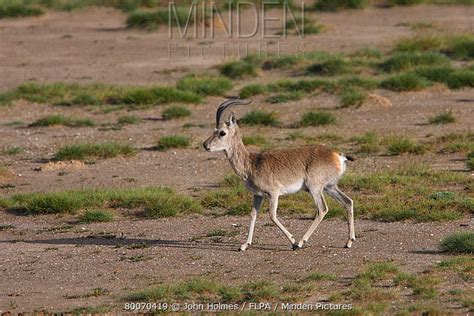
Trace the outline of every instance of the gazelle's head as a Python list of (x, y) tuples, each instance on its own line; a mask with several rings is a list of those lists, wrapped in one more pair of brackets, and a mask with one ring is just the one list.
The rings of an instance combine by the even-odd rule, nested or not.
[(236, 99), (231, 99), (233, 100), (228, 100), (222, 103), (219, 107), (216, 114), (216, 126), (213, 133), (203, 144), (205, 150), (214, 152), (228, 150), (235, 135), (237, 131), (237, 124), (236, 119), (233, 113), (230, 114), (227, 119), (225, 119), (227, 111), (232, 107), (236, 105), (247, 105), (251, 103), (251, 101), (248, 101)]

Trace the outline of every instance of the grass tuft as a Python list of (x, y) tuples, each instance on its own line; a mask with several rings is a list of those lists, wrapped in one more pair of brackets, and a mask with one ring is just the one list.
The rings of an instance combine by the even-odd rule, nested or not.
[(29, 82), (21, 85), (15, 90), (7, 92), (7, 97), (0, 95), (0, 102), (8, 104), (15, 100), (24, 99), (30, 102), (41, 103), (46, 103), (65, 106), (86, 105), (125, 105), (131, 107), (140, 107), (172, 103), (174, 102), (193, 103), (198, 103), (202, 102), (202, 96), (196, 94), (189, 91), (185, 91), (170, 87), (161, 87), (157, 86), (143, 87), (116, 86), (100, 84), (81, 85), (60, 83), (44, 84)]
[(250, 135), (242, 137), (242, 142), (243, 140), (244, 145), (250, 145), (262, 147), (266, 147), (269, 145), (269, 141), (264, 137), (260, 135)]
[(310, 65), (307, 69), (308, 74), (315, 75), (331, 76), (343, 74), (349, 72), (350, 68), (350, 63), (339, 57), (334, 57), (323, 62)]
[(472, 151), (467, 155), (467, 159), (468, 159), (466, 163), (468, 169), (472, 171), (473, 169), (474, 171), (474, 151)]
[(15, 156), (20, 154), (24, 152), (25, 151), (24, 148), (16, 146), (12, 147), (11, 147), (4, 151), (4, 153), (11, 156)]
[(459, 232), (446, 236), (440, 243), (440, 249), (445, 252), (454, 253), (459, 253), (474, 254), (474, 232)]
[(390, 0), (388, 1), (389, 5), (396, 6), (409, 6), (419, 4), (425, 1), (426, 0)]
[[(184, 213), (197, 213), (201, 211), (201, 206), (190, 197), (178, 194), (168, 188), (152, 188), (126, 189), (115, 189), (105, 190), (93, 189), (69, 191), (45, 193), (32, 193), (16, 195), (11, 198), (9, 202), (11, 207), (21, 209), (31, 214), (46, 214), (75, 213), (82, 209), (91, 208), (113, 208), (142, 209), (147, 217), (155, 217), (172, 216)], [(107, 215), (99, 215), (94, 212), (87, 216), (88, 219), (107, 218)]]
[(249, 125), (251, 126), (256, 125), (273, 126), (277, 126), (279, 123), (274, 112), (267, 112), (259, 110), (252, 110), (239, 120), (239, 122), (245, 125)]
[(88, 210), (80, 217), (80, 221), (83, 223), (105, 222), (109, 222), (113, 220), (114, 218), (113, 214), (111, 212), (104, 210)]
[(132, 156), (136, 154), (136, 150), (128, 144), (121, 144), (114, 142), (109, 142), (105, 143), (95, 144), (91, 143), (70, 145), (64, 146), (59, 149), (55, 155), (55, 159), (62, 161), (67, 160), (80, 160), (82, 161), (90, 159), (100, 159), (113, 158), (119, 156)]
[(332, 274), (325, 273), (319, 272), (311, 272), (306, 278), (306, 280), (313, 281), (333, 281), (337, 280), (337, 279), (336, 275)]
[(251, 84), (242, 88), (240, 92), (240, 96), (242, 99), (246, 99), (250, 97), (258, 95), (267, 93), (268, 91), (267, 87), (265, 85), (259, 84)]
[(140, 123), (141, 122), (141, 118), (135, 115), (129, 115), (125, 116), (120, 116), (117, 121), (118, 124), (123, 125), (135, 125)]
[(389, 72), (395, 72), (411, 70), (416, 67), (423, 66), (441, 66), (445, 65), (449, 63), (449, 59), (444, 55), (439, 53), (429, 52), (397, 52), (382, 63), (378, 66), (384, 71)]
[(220, 66), (220, 72), (222, 75), (232, 79), (239, 79), (247, 77), (257, 77), (257, 66), (253, 63), (246, 60), (241, 60), (239, 61), (231, 62), (224, 64)]
[(413, 73), (404, 73), (406, 74), (395, 75), (386, 79), (381, 82), (381, 87), (389, 90), (396, 91), (416, 91), (424, 89), (430, 86), (432, 84), (424, 78)]
[(387, 139), (388, 153), (392, 155), (398, 155), (406, 153), (414, 154), (419, 155), (423, 154), (427, 150), (424, 146), (416, 143), (412, 140), (408, 138), (404, 137), (391, 137)]
[(295, 91), (295, 92), (282, 93), (280, 94), (274, 95), (266, 99), (266, 101), (272, 104), (287, 103), (285, 102), (295, 101), (299, 100), (303, 98), (303, 94), (299, 91)]
[(171, 106), (163, 111), (162, 116), (164, 120), (169, 120), (182, 118), (191, 116), (191, 111), (185, 107), (181, 106)]
[(182, 79), (177, 82), (177, 88), (185, 91), (189, 91), (196, 94), (204, 96), (221, 96), (232, 88), (232, 83), (229, 79), (222, 77), (217, 77), (204, 74), (196, 74), (192, 75), (189, 75)]
[[(159, 29), (160, 25), (169, 25), (169, 14), (168, 9), (159, 8), (154, 11), (134, 11), (129, 14), (127, 18), (125, 23), (128, 28), (136, 28), (151, 31)], [(186, 8), (182, 7), (177, 7), (176, 10), (178, 20), (181, 26), (184, 26), (187, 20), (188, 12)], [(172, 26), (176, 25), (176, 19), (173, 13), (171, 23)]]
[(318, 0), (315, 5), (315, 9), (317, 10), (324, 11), (332, 11), (332, 12), (341, 10), (350, 9), (363, 9), (367, 7), (369, 3), (368, 0)]
[(159, 151), (165, 151), (172, 148), (186, 148), (190, 146), (191, 142), (190, 138), (183, 136), (174, 135), (170, 136), (164, 136), (160, 138), (156, 147)]
[(336, 117), (330, 113), (321, 111), (310, 111), (308, 112), (303, 114), (300, 120), (299, 125), (299, 126), (303, 127), (314, 126), (322, 126), (326, 125), (335, 124), (336, 122)]
[(364, 153), (375, 153), (379, 151), (380, 149), (380, 141), (378, 135), (374, 132), (368, 132), (363, 135), (359, 137), (354, 138), (355, 142), (356, 141), (360, 148), (359, 147), (359, 152)]
[(50, 115), (37, 120), (37, 121), (33, 122), (30, 126), (35, 127), (44, 127), (55, 126), (60, 125), (70, 127), (92, 127), (96, 125), (92, 120), (88, 119), (81, 119), (70, 117), (66, 117), (62, 115), (56, 114), (58, 115)]
[(13, 18), (33, 16), (38, 16), (44, 14), (43, 10), (39, 8), (30, 6), (25, 3), (17, 3), (6, 1), (6, 3), (0, 4), (0, 19), (5, 18)]
[(454, 116), (451, 111), (446, 111), (429, 118), (428, 120), (429, 124), (433, 124), (442, 125), (452, 123), (454, 123), (456, 120)]
[(364, 102), (367, 98), (367, 92), (358, 88), (352, 87), (348, 87), (344, 89), (343, 90), (341, 96), (341, 106), (344, 107), (348, 107), (353, 106), (360, 107)]

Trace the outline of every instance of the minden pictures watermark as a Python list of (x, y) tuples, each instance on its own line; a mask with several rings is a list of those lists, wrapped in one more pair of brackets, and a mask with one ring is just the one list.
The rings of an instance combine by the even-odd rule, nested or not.
[[(194, 2), (185, 7), (179, 6), (174, 2), (169, 2), (167, 7), (168, 19), (168, 59), (187, 58), (200, 58), (204, 59), (219, 58), (245, 58), (252, 52), (263, 58), (286, 55), (290, 53), (303, 58), (305, 51), (305, 5), (304, 0), (299, 7), (284, 1), (275, 2), (270, 0), (257, 3), (245, 1), (229, 2)], [(291, 42), (286, 41), (291, 34)]]

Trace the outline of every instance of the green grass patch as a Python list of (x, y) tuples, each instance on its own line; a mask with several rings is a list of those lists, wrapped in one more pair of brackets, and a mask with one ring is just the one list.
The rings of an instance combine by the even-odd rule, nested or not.
[(459, 253), (474, 254), (474, 232), (459, 232), (450, 235), (444, 238), (440, 243), (440, 247), (441, 251), (453, 253)]
[(452, 111), (447, 111), (440, 113), (435, 115), (435, 116), (429, 118), (428, 121), (429, 124), (443, 125), (445, 124), (454, 123), (456, 120), (453, 114), (452, 115)]
[(368, 132), (363, 135), (359, 137), (355, 137), (354, 139), (359, 147), (359, 152), (364, 153), (376, 153), (380, 151), (380, 139), (378, 135), (374, 132)]
[(105, 210), (87, 210), (81, 215), (80, 220), (83, 223), (105, 222), (108, 222), (113, 221), (114, 217), (113, 213), (110, 212)]
[(154, 286), (154, 287), (132, 293), (123, 297), (123, 301), (142, 302), (152, 302), (156, 301), (169, 302), (180, 302), (190, 300), (202, 302), (220, 302), (229, 303), (252, 302), (258, 302), (261, 300), (273, 300), (281, 298), (286, 298), (290, 301), (296, 301), (295, 297), (287, 297), (286, 294), (290, 292), (294, 295), (301, 295), (304, 289), (295, 284), (290, 284), (280, 287), (271, 281), (263, 280), (259, 280), (245, 283), (241, 285), (237, 286), (207, 279), (197, 278), (193, 278), (188, 280), (172, 283), (166, 283)]
[(217, 77), (209, 75), (202, 74), (198, 75), (194, 74), (195, 75), (189, 75), (182, 79), (177, 82), (177, 88), (183, 90), (192, 92), (199, 95), (206, 96), (220, 96), (232, 89), (233, 85), (229, 79), (222, 77)]
[(351, 71), (351, 64), (340, 57), (334, 57), (322, 62), (313, 64), (307, 67), (307, 73), (313, 75), (329, 76), (340, 75)]
[(268, 147), (270, 144), (268, 140), (264, 137), (260, 135), (249, 135), (247, 136), (243, 136), (242, 139), (244, 145), (250, 145), (262, 147)]
[(396, 45), (396, 50), (406, 52), (427, 51), (443, 53), (454, 59), (469, 60), (474, 59), (474, 36), (470, 34), (459, 34), (447, 36), (428, 34), (429, 35), (423, 34), (410, 38), (406, 38), (399, 41)]
[(24, 148), (16, 146), (14, 146), (5, 150), (4, 152), (6, 155), (15, 156), (21, 154), (25, 151)]
[[(103, 209), (107, 208), (118, 209), (141, 209), (147, 217), (155, 218), (179, 215), (183, 213), (198, 213), (203, 209), (190, 197), (176, 193), (172, 190), (168, 188), (154, 187), (149, 188), (129, 189), (111, 189), (107, 190), (97, 189), (89, 189), (69, 191), (45, 193), (33, 193), (14, 195), (9, 201), (11, 207), (23, 210), (30, 214), (45, 214), (76, 213), (82, 209), (98, 208)], [(102, 217), (102, 215), (93, 214), (87, 216), (90, 218)]]
[(160, 138), (156, 147), (158, 151), (165, 151), (174, 148), (185, 148), (189, 147), (191, 143), (191, 139), (185, 136), (173, 135), (169, 136), (164, 136)]
[(467, 160), (466, 164), (468, 169), (472, 171), (473, 169), (474, 171), (474, 150), (472, 150), (467, 156)]
[[(469, 186), (470, 181), (468, 176), (445, 171), (432, 171), (423, 165), (412, 164), (398, 170), (379, 172), (364, 176), (360, 176), (348, 174), (341, 181), (341, 187), (348, 188), (358, 194), (358, 215), (389, 222), (411, 219), (419, 222), (432, 221), (442, 221), (458, 219), (474, 211), (474, 200), (462, 191), (455, 192), (446, 190), (446, 188)], [(403, 198), (410, 195), (410, 199)]]
[(420, 155), (425, 153), (426, 149), (423, 145), (418, 144), (414, 141), (410, 139), (405, 137), (394, 136), (390, 137), (386, 140), (388, 153), (391, 155), (398, 155), (407, 153), (412, 154)]
[(384, 56), (383, 52), (376, 48), (370, 47), (366, 47), (361, 49), (360, 49), (353, 54), (352, 56), (355, 57), (373, 59), (380, 59)]
[(381, 82), (381, 87), (389, 90), (396, 91), (416, 91), (424, 89), (432, 85), (430, 82), (424, 78), (413, 73), (405, 73), (403, 74), (395, 75), (386, 79)]
[(398, 273), (399, 272), (399, 268), (394, 263), (390, 262), (379, 262), (381, 263), (376, 263), (369, 265), (366, 269), (360, 276), (368, 279), (372, 281), (385, 279)]
[(457, 70), (452, 72), (444, 81), (449, 88), (454, 89), (459, 89), (465, 87), (474, 87), (474, 70), (468, 70), (460, 69), (462, 70)]
[(396, 6), (410, 6), (423, 3), (425, 1), (423, 0), (390, 0), (388, 1), (389, 5)]
[(181, 106), (171, 106), (163, 111), (162, 116), (164, 120), (169, 120), (182, 118), (191, 116), (191, 112), (188, 108)]
[(266, 101), (272, 104), (286, 103), (287, 102), (293, 101), (297, 101), (303, 98), (304, 95), (300, 92), (296, 91), (294, 92), (283, 93), (271, 96), (266, 99)]
[(341, 94), (341, 106), (344, 107), (349, 107), (351, 106), (360, 107), (364, 102), (367, 98), (367, 92), (361, 89), (352, 87), (348, 87), (343, 90)]
[(251, 84), (242, 88), (240, 92), (240, 97), (243, 99), (247, 99), (247, 98), (262, 94), (267, 94), (268, 90), (266, 86), (261, 84)]
[(450, 66), (442, 66), (438, 67), (421, 67), (416, 69), (415, 72), (416, 74), (434, 82), (446, 82), (447, 78), (454, 72), (455, 72), (455, 69)]
[(279, 123), (274, 112), (269, 112), (258, 110), (253, 110), (249, 112), (238, 121), (244, 125), (248, 125), (252, 126), (256, 125), (273, 126), (277, 126)]
[(222, 75), (232, 79), (241, 79), (247, 77), (257, 77), (257, 66), (253, 63), (246, 60), (240, 60), (238, 61), (231, 62), (223, 64), (219, 68), (220, 72)]
[(305, 279), (305, 280), (312, 281), (336, 281), (337, 279), (336, 275), (332, 274), (325, 273), (319, 272), (311, 272)]
[(23, 99), (30, 102), (68, 106), (85, 105), (121, 105), (133, 108), (140, 107), (140, 108), (176, 102), (189, 103), (198, 103), (202, 102), (202, 97), (192, 92), (169, 87), (160, 87), (156, 86), (148, 87), (114, 86), (110, 85), (98, 84), (83, 85), (59, 83), (47, 84), (40, 84), (31, 82), (22, 84), (15, 90), (0, 94), (0, 100), (8, 104), (15, 100)]
[(417, 21), (419, 22), (402, 22), (397, 24), (396, 26), (409, 27), (413, 30), (417, 30), (434, 29), (436, 28), (435, 24), (431, 23), (433, 22)]
[(335, 124), (337, 120), (335, 116), (328, 112), (318, 111), (310, 111), (308, 112), (307, 112), (302, 115), (298, 125), (302, 127), (317, 126), (324, 126), (326, 125)]
[(55, 115), (50, 115), (37, 120), (37, 121), (33, 122), (30, 126), (35, 127), (44, 127), (55, 126), (60, 125), (70, 127), (92, 127), (96, 124), (90, 119), (82, 119), (71, 117), (66, 117), (62, 115), (57, 114)]
[(26, 3), (18, 3), (6, 1), (6, 3), (0, 4), (0, 19), (5, 18), (13, 18), (24, 17), (44, 15), (44, 11), (40, 8), (29, 5)]
[(363, 9), (367, 7), (369, 3), (368, 0), (318, 0), (315, 4), (315, 9), (321, 11), (331, 11), (331, 12), (349, 9)]
[[(304, 59), (295, 55), (286, 55), (282, 56), (277, 56), (269, 59), (263, 62), (262, 67), (263, 70), (284, 69), (289, 69), (298, 64), (305, 60)], [(287, 24), (288, 25), (293, 25), (294, 27), (293, 21), (290, 19)]]
[(102, 159), (113, 158), (119, 156), (124, 156), (128, 157), (132, 156), (136, 154), (136, 150), (128, 144), (122, 144), (114, 142), (106, 142), (108, 143), (92, 144), (94, 143), (77, 144), (64, 146), (59, 149), (55, 155), (55, 159), (60, 161), (69, 160), (80, 160), (82, 161), (92, 159)]
[(395, 72), (411, 70), (417, 67), (422, 66), (441, 66), (449, 64), (449, 59), (444, 55), (439, 53), (431, 52), (396, 52), (386, 60), (379, 65), (380, 69), (386, 72)]
[[(167, 27), (170, 23), (169, 19), (170, 15), (168, 8), (159, 8), (153, 11), (134, 11), (129, 14), (127, 18), (125, 23), (127, 28), (133, 28), (142, 29), (150, 31), (157, 30), (162, 25)], [(171, 26), (177, 26), (176, 17), (177, 15), (177, 18), (181, 27), (184, 27), (187, 21), (189, 12), (189, 8), (183, 7), (176, 7), (176, 15), (175, 17), (175, 12), (171, 12)], [(191, 13), (191, 22), (192, 24), (195, 16)]]
[[(305, 35), (318, 34), (322, 32), (324, 28), (324, 26), (314, 21), (307, 16), (304, 17), (304, 21), (301, 15), (297, 15), (293, 20), (293, 18), (289, 18), (286, 23), (285, 28), (282, 34), (288, 33), (288, 30), (294, 30), (293, 34), (298, 35)], [(292, 56), (285, 56), (282, 58), (288, 58), (288, 60), (292, 60)], [(289, 61), (293, 65), (297, 64), (297, 62)], [(288, 68), (284, 64), (284, 68)], [(274, 68), (282, 68), (278, 66)], [(299, 57), (293, 56), (297, 59)]]
[(275, 83), (267, 85), (267, 89), (271, 92), (287, 93), (300, 92), (308, 93), (313, 91), (317, 89), (320, 89), (327, 92), (331, 92), (336, 88), (336, 84), (332, 81), (326, 80), (316, 79), (314, 80), (300, 80), (296, 81), (290, 80), (280, 80)]
[(128, 115), (124, 116), (120, 116), (117, 121), (118, 124), (123, 125), (136, 125), (140, 123), (141, 122), (141, 118), (135, 115)]

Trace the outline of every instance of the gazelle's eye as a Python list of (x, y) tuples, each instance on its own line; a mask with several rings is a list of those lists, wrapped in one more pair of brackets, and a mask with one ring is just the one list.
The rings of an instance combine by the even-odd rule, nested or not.
[(223, 131), (222, 131), (219, 133), (219, 137), (223, 137), (227, 134)]

